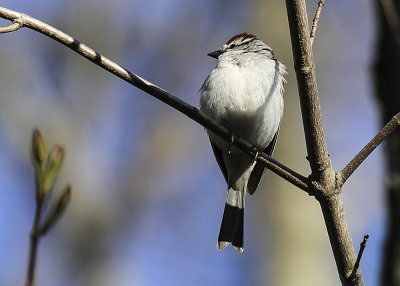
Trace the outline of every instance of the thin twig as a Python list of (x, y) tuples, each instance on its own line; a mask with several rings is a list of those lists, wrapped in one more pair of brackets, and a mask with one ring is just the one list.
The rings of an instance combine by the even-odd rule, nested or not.
[[(150, 82), (134, 74), (85, 45), (63, 32), (53, 27), (27, 15), (4, 8), (0, 7), (0, 17), (10, 20), (22, 19), (24, 26), (37, 31), (59, 42), (106, 70), (165, 103), (179, 111), (225, 140), (230, 141), (232, 136), (230, 131), (217, 123), (193, 106), (185, 102)], [(276, 174), (310, 194), (308, 179), (287, 167), (264, 153), (260, 153), (256, 159)], [(235, 137), (233, 144), (246, 153), (253, 157), (256, 155), (254, 146), (239, 137)]]
[(33, 224), (30, 236), (30, 242), (28, 262), (28, 267), (26, 277), (25, 286), (33, 286), (35, 278), (35, 269), (37, 258), (38, 246), (40, 238), (50, 229), (61, 216), (69, 202), (71, 197), (71, 187), (68, 185), (63, 191), (61, 196), (51, 211), (47, 213), (44, 223), (41, 226), (42, 208), (43, 204), (50, 198), (57, 176), (60, 170), (65, 157), (65, 152), (63, 148), (57, 144), (49, 151), (45, 140), (38, 128), (34, 128), (32, 133), (31, 150), (31, 161), (34, 169), (35, 177), (35, 196), (36, 206)]
[(361, 244), (360, 243), (360, 248), (358, 254), (357, 259), (352, 272), (349, 277), (350, 282), (355, 276), (359, 268), (360, 263), (364, 250), (366, 247), (366, 243), (369, 238), (369, 235), (365, 235)]
[(321, 0), (318, 2), (318, 6), (315, 15), (313, 19), (313, 23), (310, 35), (310, 40), (311, 46), (313, 45), (316, 34), (316, 32), (318, 25), (319, 21), (323, 6), (324, 6), (325, 2), (325, 0)]
[(383, 9), (382, 9), (386, 20), (393, 36), (397, 46), (397, 47), (400, 52), (400, 18), (393, 2), (393, 0), (380, 0)]
[(14, 20), (14, 23), (6, 27), (0, 27), (0, 33), (6, 33), (15, 31), (19, 29), (23, 26), (22, 21), (18, 19)]
[(37, 257), (37, 250), (38, 246), (39, 238), (37, 234), (39, 228), (39, 224), (41, 215), (42, 205), (39, 201), (36, 205), (34, 220), (32, 228), (30, 235), (30, 245), (28, 263), (28, 267), (26, 279), (25, 286), (32, 286), (34, 282), (34, 276)]
[(340, 184), (344, 184), (351, 175), (361, 164), (381, 142), (397, 128), (400, 124), (400, 111), (387, 123), (383, 129), (379, 131), (377, 135), (355, 156), (339, 174), (339, 177), (341, 181)]

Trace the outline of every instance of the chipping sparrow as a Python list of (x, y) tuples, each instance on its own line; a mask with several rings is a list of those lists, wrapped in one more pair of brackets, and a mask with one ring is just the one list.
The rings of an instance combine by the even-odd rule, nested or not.
[[(217, 66), (209, 75), (200, 89), (201, 93), (200, 106), (201, 111), (228, 129), (234, 134), (263, 150), (266, 154), (271, 155), (275, 145), (283, 112), (283, 90), (285, 66), (276, 59), (271, 48), (255, 36), (247, 33), (243, 33), (233, 37), (217, 51), (207, 54), (218, 60)], [(227, 197), (217, 245), (217, 249), (224, 249), (230, 242), (238, 252), (243, 252), (243, 229), (245, 192), (254, 193), (264, 172), (264, 166), (255, 162), (253, 158), (234, 147), (231, 148), (230, 144), (208, 130), (210, 140), (215, 157), (228, 185)]]

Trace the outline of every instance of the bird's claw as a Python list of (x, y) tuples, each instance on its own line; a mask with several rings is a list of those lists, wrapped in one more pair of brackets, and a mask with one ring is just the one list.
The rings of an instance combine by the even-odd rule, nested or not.
[(231, 147), (234, 142), (235, 137), (233, 133), (232, 133), (228, 147), (228, 154), (231, 154)]
[(256, 161), (260, 153), (261, 151), (262, 153), (262, 151), (260, 147), (256, 147), (255, 149), (255, 153), (253, 159), (253, 161)]

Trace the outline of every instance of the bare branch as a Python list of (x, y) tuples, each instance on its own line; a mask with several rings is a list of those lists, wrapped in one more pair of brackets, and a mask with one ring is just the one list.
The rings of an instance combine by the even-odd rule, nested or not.
[[(294, 185), (306, 192), (310, 195), (314, 195), (313, 191), (309, 186), (309, 179), (299, 174), (265, 154), (266, 153), (260, 153), (256, 156), (256, 160), (264, 164), (273, 172)], [(254, 151), (254, 146), (253, 149)]]
[(325, 138), (323, 131), (315, 72), (313, 53), (311, 48), (309, 39), (308, 22), (305, 4), (304, 0), (286, 0), (291, 37), (294, 60), (301, 106), (304, 129), (306, 139), (307, 151), (313, 178), (318, 181), (332, 181), (334, 176), (329, 156), (327, 150)]
[(32, 286), (34, 282), (34, 275), (35, 273), (37, 253), (39, 238), (36, 233), (36, 232), (39, 227), (40, 218), (42, 209), (42, 205), (41, 203), (37, 203), (34, 217), (34, 221), (31, 233), (30, 234), (30, 243), (28, 261), (28, 268), (26, 276), (25, 286)]
[(354, 266), (353, 270), (349, 278), (349, 280), (355, 279), (354, 278), (359, 268), (359, 266), (362, 256), (363, 252), (366, 247), (366, 243), (369, 238), (369, 235), (365, 235), (362, 242), (361, 242), (359, 251), (356, 262)]
[(321, 0), (318, 2), (318, 6), (315, 15), (313, 19), (313, 23), (310, 35), (310, 38), (311, 46), (313, 45), (316, 34), (316, 32), (318, 25), (319, 21), (323, 6), (324, 6), (325, 2), (325, 0)]
[(383, 129), (379, 131), (377, 135), (355, 156), (339, 174), (340, 184), (343, 184), (362, 163), (382, 141), (396, 129), (400, 124), (400, 111), (387, 123)]
[(6, 33), (15, 31), (21, 28), (23, 25), (22, 21), (18, 19), (14, 20), (14, 23), (6, 27), (0, 27), (0, 33)]
[(297, 79), (307, 148), (308, 158), (312, 172), (311, 176), (312, 182), (315, 188), (315, 195), (320, 204), (337, 268), (342, 285), (352, 285), (363, 286), (363, 281), (361, 271), (357, 271), (355, 277), (350, 281), (349, 276), (354, 266), (356, 259), (356, 255), (345, 215), (342, 201), (340, 196), (341, 188), (336, 183), (336, 179), (327, 150), (325, 138), (323, 131), (315, 72), (313, 55), (309, 39), (308, 22), (306, 9), (304, 0), (286, 0), (289, 24), (290, 29), (294, 62)]
[(343, 203), (338, 192), (335, 194), (331, 194), (320, 198), (319, 200), (324, 219), (335, 260), (341, 282), (343, 286), (364, 286), (360, 270), (350, 281), (349, 277), (354, 267), (356, 260), (356, 253), (353, 245), (352, 240), (344, 211)]
[[(99, 66), (163, 102), (184, 114), (190, 118), (227, 141), (231, 141), (232, 135), (230, 131), (202, 113), (195, 107), (185, 102), (150, 82), (134, 74), (85, 45), (63, 32), (53, 27), (27, 15), (23, 14), (1, 7), (0, 8), (0, 17), (13, 21), (17, 19), (22, 19), (23, 26), (37, 31), (61, 43)], [(255, 159), (263, 164), (273, 172), (311, 195), (311, 190), (309, 189), (308, 178), (301, 175), (282, 164), (264, 153), (260, 153)], [(251, 156), (256, 157), (256, 148), (249, 143), (239, 137), (235, 137), (232, 144)]]

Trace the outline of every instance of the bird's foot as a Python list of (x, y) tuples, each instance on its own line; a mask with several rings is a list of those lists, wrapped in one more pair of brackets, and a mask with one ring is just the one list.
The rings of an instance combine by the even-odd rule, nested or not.
[(253, 158), (253, 162), (256, 161), (257, 161), (258, 157), (261, 152), (263, 152), (262, 148), (259, 146), (255, 147), (253, 147), (254, 149), (254, 153), (255, 151)]
[(232, 132), (231, 135), (230, 141), (228, 147), (228, 154), (231, 154), (231, 148), (233, 143), (234, 143), (235, 136)]

